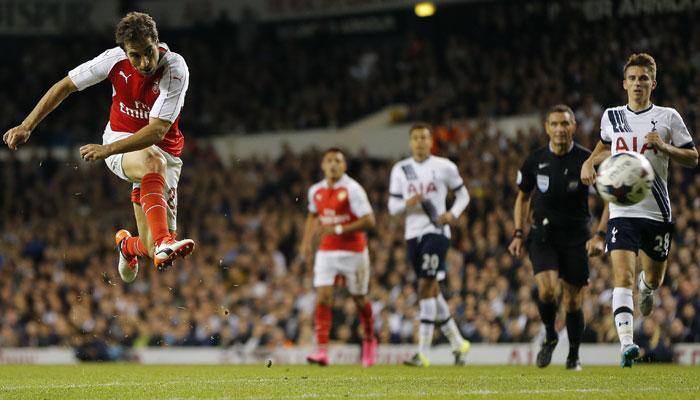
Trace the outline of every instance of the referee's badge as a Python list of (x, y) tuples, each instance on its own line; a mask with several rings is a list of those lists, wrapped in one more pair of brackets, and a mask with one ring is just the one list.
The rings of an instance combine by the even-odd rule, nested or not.
[(542, 193), (548, 192), (547, 191), (549, 187), (549, 176), (547, 175), (539, 175), (539, 173), (536, 177), (538, 190), (539, 189)]

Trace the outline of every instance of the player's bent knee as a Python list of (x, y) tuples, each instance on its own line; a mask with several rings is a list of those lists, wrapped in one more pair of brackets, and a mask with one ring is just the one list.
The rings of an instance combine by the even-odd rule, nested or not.
[(157, 173), (162, 175), (166, 174), (165, 173), (167, 162), (164, 156), (158, 151), (154, 149), (146, 149), (146, 152), (144, 161), (144, 165), (146, 169), (146, 173)]

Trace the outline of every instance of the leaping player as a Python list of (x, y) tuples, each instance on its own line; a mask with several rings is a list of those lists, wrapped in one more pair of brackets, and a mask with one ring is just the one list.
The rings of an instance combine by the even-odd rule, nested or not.
[(155, 21), (148, 14), (133, 12), (126, 15), (117, 25), (115, 36), (117, 46), (76, 67), (48, 90), (21, 124), (7, 131), (2, 139), (12, 151), (25, 143), (41, 121), (72, 93), (89, 87), (109, 78), (113, 89), (109, 121), (104, 131), (102, 144), (88, 144), (80, 147), (80, 155), (86, 161), (104, 160), (111, 171), (124, 180), (132, 183), (131, 199), (140, 236), (134, 238), (127, 230), (120, 230), (115, 236), (119, 254), (119, 274), (125, 282), (133, 282), (138, 272), (138, 257), (150, 257), (159, 269), (168, 268), (176, 258), (188, 256), (196, 244), (190, 239), (175, 240), (176, 223), (177, 189), (182, 163), (179, 157), (184, 147), (184, 138), (178, 126), (180, 116), (189, 82), (189, 72), (183, 56), (170, 51), (166, 43), (160, 43)]
[(606, 249), (610, 252), (614, 285), (612, 303), (615, 324), (621, 344), (621, 367), (631, 367), (641, 350), (633, 341), (633, 292), (638, 250), (642, 269), (638, 281), (640, 310), (643, 316), (651, 315), (654, 303), (654, 292), (663, 282), (672, 238), (673, 226), (667, 183), (669, 158), (689, 169), (698, 165), (698, 153), (692, 138), (682, 118), (675, 109), (657, 106), (651, 102), (651, 95), (656, 86), (656, 63), (652, 56), (643, 53), (630, 56), (623, 69), (623, 86), (627, 93), (628, 105), (609, 108), (604, 112), (601, 122), (601, 139), (588, 159), (582, 166), (581, 179), (587, 185), (594, 183), (596, 175), (594, 168), (612, 153), (629, 152), (639, 153), (648, 159), (655, 171), (655, 180), (651, 191), (643, 201), (631, 206), (609, 205), (610, 215), (606, 238)]
[(375, 224), (374, 214), (365, 191), (359, 183), (345, 174), (347, 168), (344, 154), (337, 147), (324, 151), (321, 167), (325, 178), (311, 187), (308, 192), (308, 212), (300, 253), (305, 260), (310, 261), (313, 238), (316, 233), (321, 239), (315, 256), (314, 267), (314, 285), (317, 290), (315, 325), (318, 349), (317, 353), (307, 356), (307, 362), (324, 366), (329, 364), (328, 351), (329, 336), (332, 320), (332, 304), (333, 286), (337, 275), (344, 276), (348, 290), (356, 304), (363, 331), (363, 337), (361, 358), (363, 367), (370, 367), (375, 363), (377, 342), (373, 328), (374, 324), (371, 304), (367, 299), (370, 265), (365, 231), (373, 228)]

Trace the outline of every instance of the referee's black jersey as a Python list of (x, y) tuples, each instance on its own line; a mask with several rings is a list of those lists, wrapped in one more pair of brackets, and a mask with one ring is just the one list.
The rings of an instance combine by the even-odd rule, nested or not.
[(520, 190), (528, 194), (534, 189), (532, 204), (535, 225), (541, 225), (543, 220), (547, 218), (552, 228), (565, 228), (571, 235), (588, 235), (589, 212), (588, 203), (588, 187), (580, 181), (580, 176), (582, 165), (589, 156), (591, 152), (575, 142), (570, 151), (561, 157), (553, 154), (548, 145), (540, 148), (529, 155), (518, 172), (517, 183)]

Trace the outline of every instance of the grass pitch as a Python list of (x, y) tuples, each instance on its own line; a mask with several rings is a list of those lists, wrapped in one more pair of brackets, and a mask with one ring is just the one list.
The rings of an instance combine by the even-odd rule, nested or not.
[(577, 373), (565, 371), (562, 366), (554, 366), (541, 370), (534, 367), (502, 366), (433, 367), (420, 369), (398, 366), (379, 366), (365, 370), (357, 366), (343, 366), (319, 367), (274, 365), (270, 368), (263, 366), (150, 366), (126, 364), (84, 364), (75, 366), (0, 366), (0, 399), (198, 399), (203, 398), (226, 399), (427, 399), (484, 398), (522, 399), (526, 398), (563, 399), (603, 398), (608, 399), (700, 399), (700, 368), (672, 366), (636, 366), (630, 369), (611, 367), (584, 367), (584, 371)]

